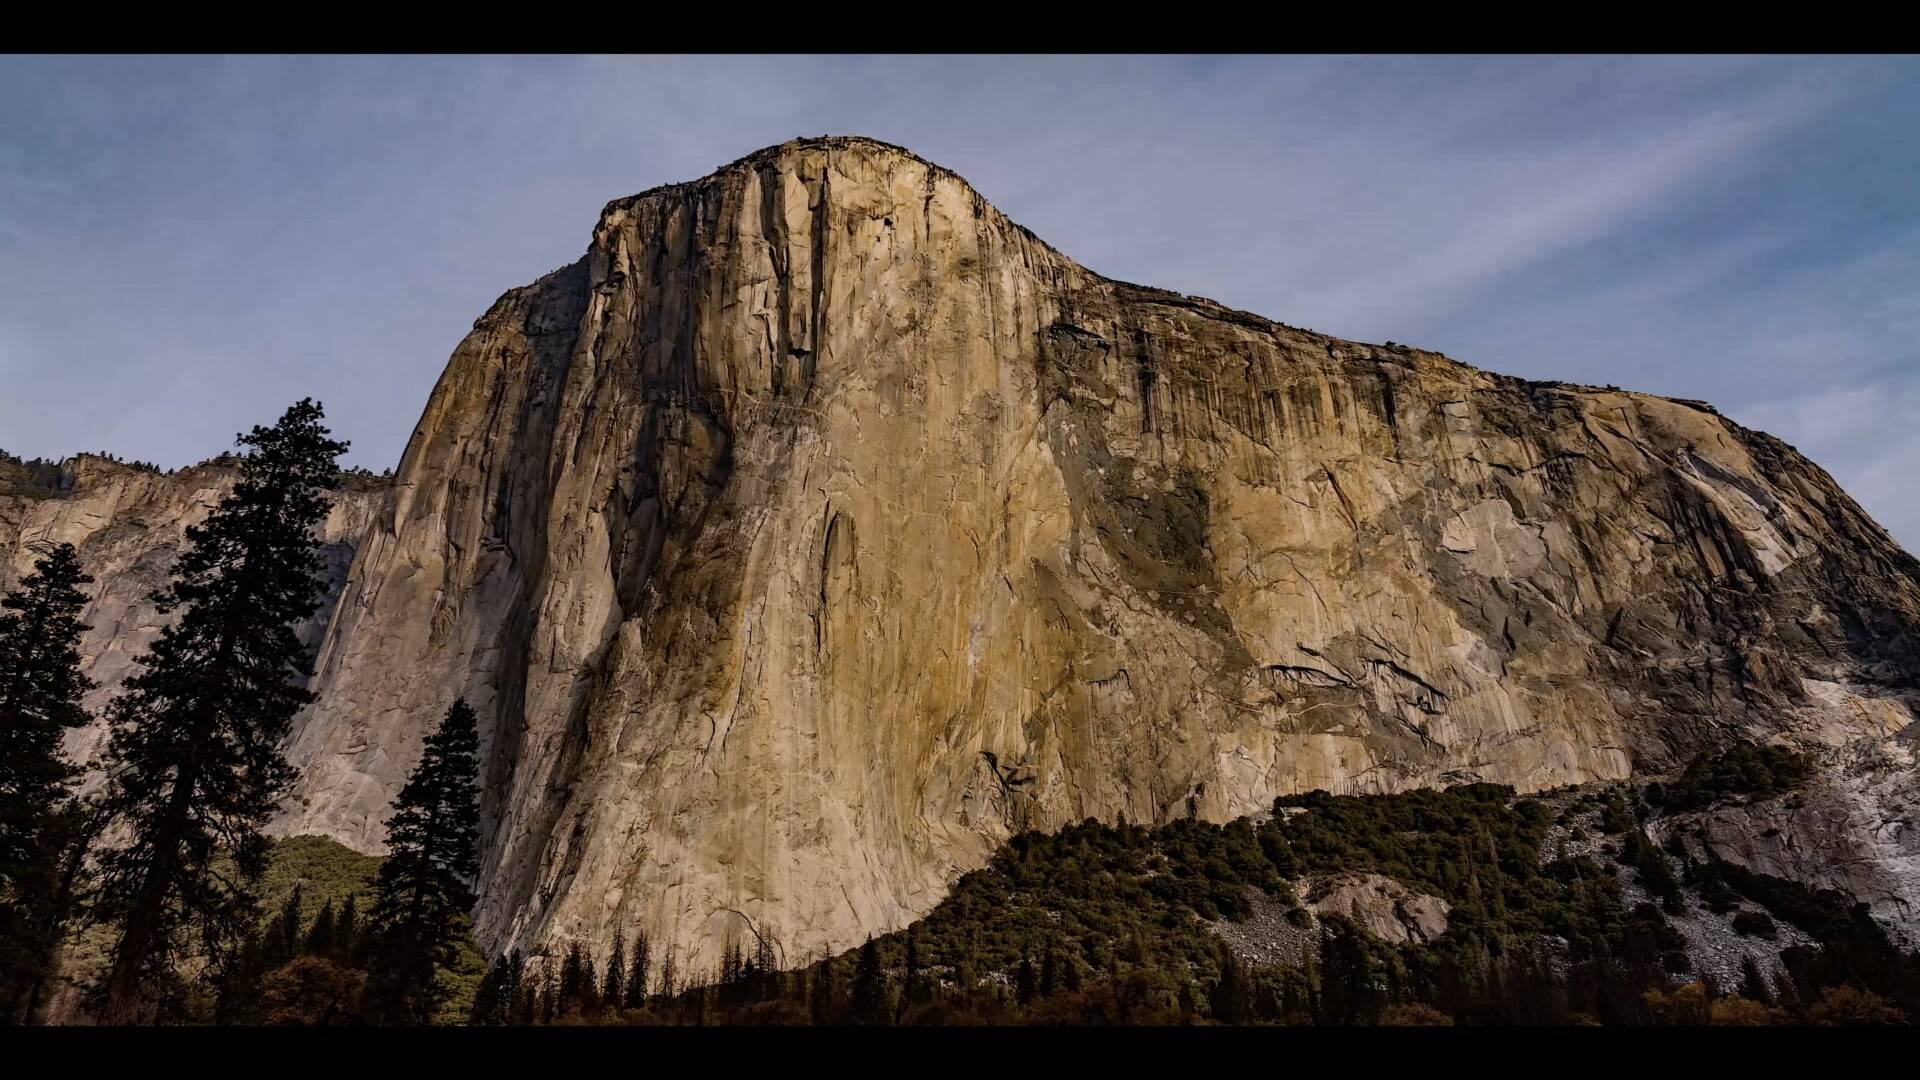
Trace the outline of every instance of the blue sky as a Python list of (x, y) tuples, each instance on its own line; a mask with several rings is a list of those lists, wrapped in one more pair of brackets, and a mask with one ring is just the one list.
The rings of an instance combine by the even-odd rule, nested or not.
[(1920, 542), (1920, 258), (1920, 61), (1911, 58), (1571, 57), (624, 57), (0, 57), (0, 447), (32, 457), (98, 448), (171, 466), (202, 459), (303, 394), (322, 398), (356, 465), (394, 465), (447, 355), (493, 298), (579, 256), (605, 202), (658, 184), (695, 178), (751, 150), (801, 134), (858, 133), (901, 144), (964, 175), (991, 201), (1077, 261), (1110, 276), (1180, 290), (1347, 338), (1419, 344), (1491, 370), (1709, 399), (1738, 420), (1780, 435), (1822, 464), (1912, 550)]

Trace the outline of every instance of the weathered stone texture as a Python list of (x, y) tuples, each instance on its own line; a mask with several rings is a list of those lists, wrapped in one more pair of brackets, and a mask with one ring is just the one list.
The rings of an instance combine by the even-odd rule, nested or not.
[(1305, 788), (1366, 793), (1479, 778), (1531, 789), (1669, 768), (1700, 748), (1737, 737), (1880, 741), (1909, 722), (1919, 673), (1920, 569), (1826, 475), (1787, 446), (1688, 401), (1495, 376), (1418, 349), (1350, 343), (1086, 271), (1001, 215), (960, 179), (901, 150), (862, 139), (811, 139), (764, 150), (703, 179), (610, 203), (582, 260), (501, 299), (455, 352), (408, 447), (390, 500), (376, 504), (319, 653), (320, 706), (301, 721), (291, 752), (306, 774), (280, 825), (376, 850), (387, 808), (436, 717), (461, 693), (482, 713), (487, 789), (479, 935), (494, 948), (642, 927), (696, 961), (749, 922), (794, 960), (910, 921), (1014, 830), (1087, 818), (1231, 817)]

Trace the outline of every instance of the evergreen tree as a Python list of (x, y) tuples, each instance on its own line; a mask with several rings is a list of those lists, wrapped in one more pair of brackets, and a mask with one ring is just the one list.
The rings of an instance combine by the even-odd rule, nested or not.
[(1030, 957), (1023, 954), (1016, 972), (1015, 985), (1015, 995), (1017, 1003), (1024, 1006), (1033, 1000), (1037, 988), (1036, 973)]
[(616, 930), (606, 968), (601, 996), (606, 1005), (611, 1008), (619, 1008), (625, 1003), (625, 974), (626, 950), (623, 932)]
[(557, 1016), (557, 980), (551, 958), (546, 957), (542, 959), (539, 995), (539, 1007), (540, 1021), (543, 1025), (551, 1026)]
[[(240, 459), (238, 482), (205, 521), (187, 529), (188, 549), (175, 561), (171, 584), (154, 598), (163, 613), (182, 613), (161, 634), (109, 710), (112, 730), (106, 762), (112, 781), (102, 808), (131, 830), (127, 843), (100, 856), (99, 917), (114, 923), (118, 933), (104, 990), (103, 1018), (110, 1023), (132, 1023), (146, 1014), (145, 987), (172, 976), (190, 930), (215, 968), (226, 961), (258, 917), (249, 888), (264, 866), (267, 844), (259, 831), (295, 774), (280, 751), (289, 722), (314, 697), (301, 685), (312, 664), (294, 629), (313, 614), (322, 593), (321, 564), (312, 530), (325, 516), (344, 443), (328, 439), (319, 404), (305, 399), (290, 408), (273, 428), (256, 427), (238, 440), (252, 451)], [(223, 856), (232, 858), (232, 871), (218, 866)]]
[(1319, 938), (1320, 975), (1316, 1020), (1323, 1023), (1342, 1024), (1349, 1023), (1352, 1017), (1350, 980), (1348, 967), (1349, 951), (1343, 948), (1342, 929), (1337, 919), (1325, 918), (1321, 922)]
[(562, 1014), (575, 1013), (587, 1014), (597, 1010), (598, 1000), (594, 961), (581, 942), (575, 941), (569, 945), (561, 966), (558, 1008)]
[(66, 923), (89, 877), (87, 857), (95, 839), (108, 820), (95, 804), (72, 798), (65, 803), (43, 835), (43, 840), (49, 849), (62, 852), (59, 861), (60, 868), (50, 896), (40, 908), (38, 919), (25, 924), (36, 929), (33, 940), (39, 944), (37, 974), (26, 986), (25, 998), (18, 1011), (20, 1021), (30, 1023), (37, 1016), (52, 987), (56, 958)]
[(889, 1017), (885, 978), (876, 943), (870, 935), (861, 949), (855, 971), (851, 1005), (854, 1023), (866, 1025), (884, 1025)]
[(811, 998), (811, 987), (807, 970), (804, 966), (793, 970), (786, 984), (786, 993), (794, 1007), (803, 1013), (808, 1009)]
[(660, 990), (661, 996), (670, 1001), (678, 991), (676, 967), (673, 952), (670, 945), (662, 962)]
[(504, 985), (501, 989), (501, 1024), (526, 1024), (526, 1020), (522, 1018), (523, 1002), (527, 994), (526, 983), (526, 967), (523, 955), (517, 948), (509, 953)]
[(539, 990), (540, 971), (530, 967), (516, 950), (513, 956), (510, 971), (510, 980), (515, 988), (514, 995), (514, 1023), (518, 1026), (530, 1026), (535, 1023)]
[(755, 974), (753, 979), (752, 994), (754, 1000), (771, 1000), (781, 995), (779, 966), (772, 938), (769, 934), (757, 934), (755, 952), (752, 962)]
[(813, 981), (811, 1008), (814, 1025), (827, 1026), (837, 1023), (840, 1017), (836, 979), (836, 961), (830, 954), (821, 961)]
[(1248, 1019), (1251, 988), (1246, 972), (1230, 948), (1222, 946), (1220, 950), (1221, 972), (1210, 997), (1210, 1006), (1214, 1019), (1225, 1024), (1242, 1024)]
[(268, 973), (279, 965), (270, 960), (277, 924), (250, 932), (215, 974), (215, 1021), (222, 1025), (250, 1025), (260, 1021), (259, 1006), (263, 982)]
[(34, 990), (50, 971), (65, 915), (62, 856), (72, 847), (84, 812), (70, 803), (69, 788), (78, 771), (60, 755), (64, 731), (90, 721), (80, 699), (94, 684), (79, 671), (78, 640), (87, 627), (78, 620), (88, 600), (79, 589), (93, 580), (81, 572), (73, 545), (60, 544), (36, 561), (33, 572), (0, 601), (0, 1023), (27, 1022)]
[(964, 953), (954, 959), (952, 968), (954, 988), (952, 996), (954, 1001), (963, 1006), (969, 1004), (973, 999), (976, 987), (976, 980), (973, 966), (968, 954)]
[(296, 883), (279, 913), (269, 928), (265, 945), (265, 962), (269, 969), (276, 968), (286, 963), (299, 954), (302, 941), (301, 935), (303, 890), (302, 884)]
[(905, 967), (903, 987), (899, 1004), (899, 1019), (904, 1021), (912, 1008), (923, 999), (923, 975), (914, 925), (908, 927), (905, 949)]
[(334, 943), (332, 955), (351, 966), (358, 958), (361, 935), (357, 907), (357, 894), (349, 894), (341, 910), (334, 928)]
[(591, 1015), (599, 1012), (603, 1003), (597, 971), (597, 963), (590, 951), (584, 952), (581, 984), (575, 999), (572, 1003), (573, 1007), (583, 1015)]
[(580, 993), (583, 980), (584, 956), (583, 949), (578, 941), (570, 943), (562, 958), (559, 979), (559, 993), (563, 1008), (573, 1002)]
[(508, 992), (508, 984), (511, 977), (510, 960), (502, 955), (493, 962), (477, 990), (470, 1009), (469, 1023), (476, 1026), (496, 1026), (502, 1023), (503, 1013), (507, 1011), (507, 1003), (512, 1000)]
[(628, 968), (624, 1003), (627, 1008), (638, 1008), (645, 1004), (650, 972), (650, 944), (648, 936), (643, 930), (636, 935), (631, 951), (631, 961)]
[(380, 868), (369, 945), (369, 1001), (371, 1017), (380, 1023), (427, 1024), (444, 995), (436, 973), (455, 962), (465, 916), (475, 901), (468, 884), (478, 869), (477, 717), (464, 700), (457, 700), (425, 743), (421, 758), (400, 793), (386, 831), (389, 853)]
[(335, 950), (336, 917), (331, 896), (324, 903), (306, 937), (301, 951), (305, 954), (323, 957), (331, 957)]

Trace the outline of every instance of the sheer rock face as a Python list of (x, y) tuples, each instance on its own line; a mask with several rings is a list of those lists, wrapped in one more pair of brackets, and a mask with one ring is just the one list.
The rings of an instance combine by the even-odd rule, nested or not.
[(1478, 779), (1532, 789), (1670, 768), (1705, 746), (1744, 737), (1877, 746), (1911, 721), (1920, 673), (1920, 569), (1819, 469), (1777, 440), (1733, 425), (1699, 403), (1498, 377), (1421, 350), (1344, 342), (1174, 294), (1108, 280), (1079, 267), (994, 210), (957, 177), (895, 148), (859, 139), (813, 139), (770, 148), (700, 180), (609, 204), (584, 259), (498, 301), (453, 355), (358, 553), (320, 648), (317, 708), (300, 722), (290, 753), (306, 774), (278, 826), (377, 851), (388, 806), (440, 712), (464, 693), (483, 716), (485, 840), (477, 931), (495, 949), (644, 928), (688, 963), (712, 959), (728, 934), (771, 934), (788, 962), (905, 924), (1013, 831), (1086, 818), (1232, 817), (1296, 790), (1384, 791)]
[(1867, 905), (1871, 915), (1905, 948), (1920, 950), (1920, 774), (1915, 771), (1915, 746), (1920, 727), (1907, 727), (1894, 739), (1853, 738), (1819, 752), (1827, 766), (1805, 788), (1788, 796), (1680, 815), (1661, 824), (1655, 840), (1677, 834), (1694, 857), (1724, 859), (1760, 873), (1839, 892)]
[(360, 553), (322, 656), (323, 703), (294, 742), (308, 778), (285, 823), (369, 847), (430, 719), (463, 692), (489, 717), (482, 936), (495, 947), (642, 926), (688, 953), (711, 953), (729, 932), (771, 933), (790, 959), (909, 921), (1013, 830), (1092, 817), (1246, 814), (1284, 791), (1380, 791), (1477, 778), (1535, 788), (1667, 767), (1716, 740), (1807, 731), (1877, 737), (1908, 720), (1920, 602), (1913, 563), (1822, 473), (1788, 448), (1689, 402), (1499, 378), (1419, 350), (1351, 344), (1086, 272), (996, 212), (960, 180), (901, 151), (861, 140), (807, 140), (759, 153), (708, 178), (610, 204), (582, 261), (502, 299), (455, 354), (408, 450), (391, 508)]
[[(50, 544), (73, 543), (94, 583), (85, 589), (92, 600), (82, 617), (90, 626), (81, 643), (83, 670), (99, 685), (84, 699), (89, 711), (100, 718), (113, 694), (170, 619), (157, 611), (151, 596), (167, 584), (173, 561), (185, 547), (185, 529), (203, 520), (231, 489), (239, 473), (218, 460), (165, 475), (94, 455), (78, 455), (63, 464), (55, 486), (33, 485), (18, 467), (0, 460), (0, 592), (14, 587)], [(384, 487), (355, 483), (336, 493), (332, 510), (316, 532), (322, 545), (327, 589), (319, 610), (301, 629), (302, 640), (317, 645), (331, 618), (332, 605), (345, 581), (355, 549), (385, 497)], [(103, 721), (69, 733), (65, 748), (77, 761), (92, 762), (104, 746), (106, 727)], [(93, 774), (82, 786), (90, 791), (101, 778)]]

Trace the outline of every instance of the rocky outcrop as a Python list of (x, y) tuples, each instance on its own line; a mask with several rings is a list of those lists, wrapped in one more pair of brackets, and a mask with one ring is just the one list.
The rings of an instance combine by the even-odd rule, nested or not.
[(610, 203), (582, 260), (501, 298), (455, 352), (409, 444), (390, 500), (377, 504), (319, 649), (320, 705), (300, 721), (289, 752), (305, 775), (278, 826), (373, 849), (423, 734), (457, 694), (481, 710), (486, 764), (479, 934), (494, 949), (643, 927), (689, 963), (712, 959), (729, 933), (770, 934), (789, 961), (909, 922), (1013, 831), (1088, 818), (1234, 817), (1292, 791), (1369, 792), (1481, 779), (1531, 789), (1672, 768), (1700, 748), (1737, 738), (1885, 740), (1910, 722), (1920, 674), (1920, 569), (1819, 469), (1783, 444), (1690, 401), (1494, 376), (1421, 349), (1344, 342), (1197, 299), (1098, 277), (1007, 220), (959, 178), (894, 146), (825, 137), (770, 147), (704, 178)]
[(1304, 906), (1318, 916), (1340, 916), (1378, 939), (1391, 944), (1419, 944), (1436, 940), (1447, 931), (1450, 906), (1442, 899), (1412, 890), (1391, 878), (1375, 873), (1343, 873), (1311, 879), (1305, 883)]
[[(65, 462), (50, 483), (32, 483), (24, 470), (0, 458), (0, 592), (13, 587), (50, 544), (73, 543), (94, 583), (86, 588), (92, 601), (82, 616), (89, 628), (81, 643), (84, 670), (98, 685), (85, 699), (96, 718), (167, 621), (155, 608), (151, 596), (166, 584), (171, 565), (184, 546), (186, 528), (202, 520), (231, 488), (238, 472), (220, 460), (166, 474), (93, 455), (79, 455)], [(331, 512), (318, 531), (326, 564), (327, 594), (318, 613), (302, 628), (302, 640), (317, 644), (331, 618), (333, 601), (343, 583), (355, 548), (385, 496), (383, 484), (355, 479), (336, 493)], [(69, 733), (66, 749), (79, 761), (94, 761), (106, 737), (104, 721)], [(91, 775), (85, 785), (90, 790), (99, 779)]]
[(1824, 766), (1806, 786), (1790, 795), (1674, 816), (1656, 822), (1656, 840), (1677, 835), (1693, 857), (1724, 859), (1754, 872), (1844, 894), (1866, 904), (1870, 913), (1907, 949), (1920, 950), (1920, 773), (1915, 770), (1915, 736), (1920, 730), (1909, 726), (1892, 739), (1858, 738), (1818, 752)]
[(1443, 899), (1416, 890), (1388, 876), (1371, 872), (1349, 872), (1314, 876), (1284, 883), (1284, 892), (1269, 895), (1255, 888), (1246, 891), (1247, 909), (1242, 917), (1212, 921), (1208, 927), (1245, 965), (1304, 967), (1321, 949), (1323, 916), (1338, 916), (1376, 939), (1395, 945), (1417, 945), (1436, 940), (1446, 933), (1451, 908)]

